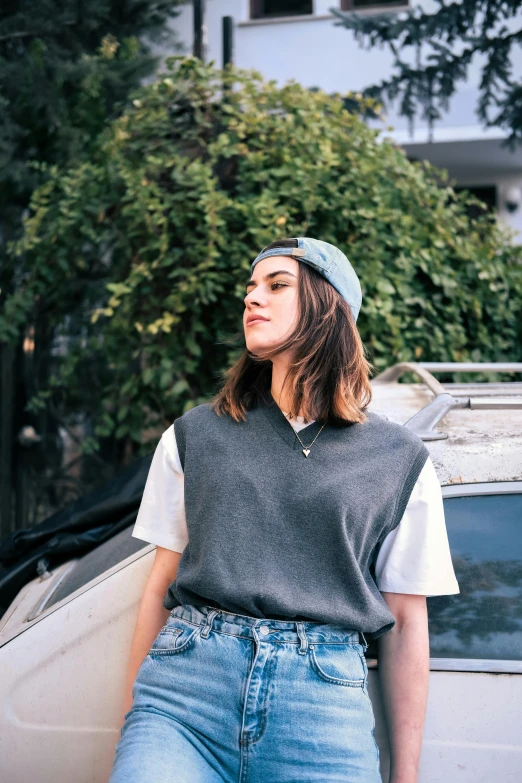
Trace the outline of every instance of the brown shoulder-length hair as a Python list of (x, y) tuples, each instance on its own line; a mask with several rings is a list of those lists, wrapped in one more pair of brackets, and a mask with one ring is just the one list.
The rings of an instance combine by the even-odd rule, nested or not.
[[(292, 334), (275, 349), (254, 355), (247, 349), (233, 365), (222, 375), (222, 388), (209, 402), (218, 415), (229, 414), (235, 421), (245, 421), (245, 413), (260, 401), (271, 402), (272, 359), (279, 354), (290, 349), (294, 357), (284, 381), (290, 388), (290, 414), (295, 417), (301, 409), (305, 422), (313, 419), (341, 426), (347, 426), (367, 420), (364, 411), (372, 399), (369, 376), (374, 367), (366, 358), (364, 346), (348, 303), (324, 277), (306, 263), (298, 261), (300, 265), (298, 281), (298, 323)], [(264, 250), (280, 247), (297, 247), (297, 239), (283, 239), (268, 244)]]

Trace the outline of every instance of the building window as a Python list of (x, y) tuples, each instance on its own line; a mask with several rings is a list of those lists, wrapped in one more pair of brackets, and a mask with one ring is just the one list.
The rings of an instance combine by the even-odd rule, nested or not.
[(409, 0), (341, 0), (341, 10), (350, 11), (354, 11), (369, 8), (376, 8), (380, 9), (405, 7), (409, 6)]
[(252, 19), (273, 18), (288, 16), (307, 15), (313, 14), (313, 0), (251, 0), (250, 5), (250, 15)]

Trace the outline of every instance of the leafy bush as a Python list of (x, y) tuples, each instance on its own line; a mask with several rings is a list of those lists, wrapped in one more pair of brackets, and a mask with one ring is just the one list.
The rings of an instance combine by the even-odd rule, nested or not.
[[(131, 106), (104, 134), (90, 162), (68, 171), (48, 170), (48, 181), (34, 194), (23, 240), (12, 248), (31, 270), (10, 299), (0, 323), (0, 337), (11, 338), (43, 307), (66, 347), (54, 353), (55, 372), (49, 388), (41, 389), (31, 405), (44, 405), (51, 395), (64, 412), (87, 411), (95, 425), (95, 436), (114, 435), (139, 445), (146, 427), (168, 426), (177, 414), (207, 399), (215, 390), (220, 373), (243, 347), (224, 340), (242, 330), (243, 296), (251, 262), (261, 247), (277, 237), (311, 235), (338, 245), (348, 255), (361, 279), (364, 297), (358, 324), (372, 360), (379, 369), (401, 360), (520, 360), (522, 293), (522, 252), (487, 214), (471, 222), (467, 209), (473, 198), (455, 193), (439, 170), (408, 161), (403, 151), (344, 109), (341, 97), (308, 90), (293, 82), (280, 87), (256, 74), (232, 69), (222, 72), (193, 58), (171, 58), (168, 72), (137, 93)], [(87, 439), (85, 448), (96, 448), (95, 439)]]

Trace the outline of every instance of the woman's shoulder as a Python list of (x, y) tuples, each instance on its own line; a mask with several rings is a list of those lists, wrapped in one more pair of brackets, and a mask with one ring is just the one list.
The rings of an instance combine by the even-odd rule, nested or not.
[(212, 402), (204, 402), (189, 409), (179, 416), (174, 422), (178, 430), (180, 427), (185, 430), (188, 426), (191, 430), (200, 426), (208, 428), (212, 426), (225, 427), (230, 426), (231, 423), (235, 423), (231, 416), (225, 413), (218, 413), (215, 408)]
[(180, 420), (184, 424), (203, 421), (216, 415), (210, 402), (206, 402), (195, 406), (187, 410), (175, 419), (175, 423)]
[(397, 422), (392, 421), (383, 414), (370, 410), (365, 410), (366, 421), (362, 425), (367, 427), (368, 432), (395, 444), (408, 444), (422, 451), (428, 451), (422, 439), (415, 432), (404, 425)]

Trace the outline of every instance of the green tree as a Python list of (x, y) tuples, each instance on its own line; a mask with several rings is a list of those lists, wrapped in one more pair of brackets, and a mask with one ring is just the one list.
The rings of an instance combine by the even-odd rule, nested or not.
[(221, 372), (243, 347), (229, 338), (242, 332), (242, 299), (252, 260), (262, 246), (279, 236), (313, 235), (336, 244), (349, 256), (363, 284), (363, 303), (358, 325), (375, 364), (381, 369), (398, 360), (512, 360), (520, 356), (522, 303), (522, 251), (488, 214), (471, 222), (466, 210), (473, 197), (455, 193), (438, 169), (408, 161), (403, 150), (345, 110), (339, 96), (310, 91), (293, 82), (281, 87), (254, 74), (232, 69), (222, 72), (193, 58), (171, 58), (168, 72), (136, 93), (129, 109), (104, 132), (93, 158), (65, 172), (56, 167), (47, 172), (47, 182), (34, 193), (23, 238), (11, 248), (16, 257), (23, 255), (29, 272), (0, 319), (0, 338), (11, 339), (44, 307), (54, 328), (67, 343), (68, 351), (54, 357), (54, 377), (33, 399), (34, 410), (52, 401), (64, 418), (85, 410), (96, 429), (84, 446), (96, 449), (96, 438), (109, 436), (131, 444), (132, 449), (147, 448), (146, 428), (168, 426), (176, 415), (210, 397)]
[[(68, 167), (90, 159), (96, 149), (96, 141), (105, 124), (121, 112), (130, 91), (155, 69), (157, 60), (151, 53), (151, 42), (160, 40), (174, 46), (167, 24), (181, 0), (92, 0), (88, 4), (72, 0), (5, 0), (0, 11), (0, 312), (11, 295), (23, 294), (25, 279), (33, 273), (22, 255), (15, 258), (6, 253), (7, 244), (22, 235), (22, 217), (27, 210), (32, 191), (46, 181), (48, 166)], [(51, 467), (59, 468), (62, 458), (56, 446), (59, 421), (51, 405), (36, 415), (25, 411), (25, 405), (33, 390), (47, 383), (55, 337), (52, 293), (40, 303), (27, 325), (27, 335), (20, 334), (17, 344), (8, 347), (0, 342), (0, 375), (4, 379), (0, 408), (0, 455), (4, 466), (0, 477), (0, 535), (9, 529), (15, 517), (17, 526), (25, 523), (29, 485), (46, 481), (51, 493), (58, 484)], [(39, 451), (22, 447), (17, 438), (20, 427), (33, 424), (42, 439)], [(68, 317), (71, 334), (82, 329), (72, 309)], [(72, 285), (77, 299), (81, 300), (82, 278)], [(23, 351), (24, 335), (35, 348), (29, 352)], [(84, 279), (97, 272), (84, 269)], [(16, 504), (11, 502), (16, 482)], [(53, 260), (47, 272), (52, 279)]]
[(459, 82), (466, 81), (469, 69), (475, 54), (485, 58), (481, 71), (477, 115), (485, 127), (500, 127), (509, 131), (506, 143), (513, 147), (522, 140), (522, 83), (518, 75), (513, 73), (512, 52), (522, 44), (521, 0), (460, 0), (452, 2), (435, 0), (438, 7), (434, 13), (426, 12), (419, 7), (398, 13), (384, 13), (367, 16), (330, 9), (339, 20), (335, 23), (353, 31), (356, 40), (368, 47), (387, 46), (395, 57), (391, 75), (378, 84), (368, 87), (363, 94), (385, 101), (399, 99), (399, 114), (409, 119), (411, 128), (415, 117), (420, 113), (430, 129), (449, 107), (449, 99), (457, 92)]
[(90, 154), (93, 142), (106, 121), (117, 114), (131, 89), (135, 88), (143, 77), (151, 73), (158, 62), (151, 54), (145, 40), (167, 39), (167, 20), (175, 14), (179, 0), (156, 0), (121, 2), (114, 0), (93, 0), (87, 5), (76, 0), (41, 0), (30, 2), (12, 0), (2, 4), (0, 16), (0, 258), (4, 243), (16, 235), (20, 225), (20, 215), (27, 207), (31, 193), (45, 175), (42, 167), (34, 167), (34, 163), (69, 164)]

